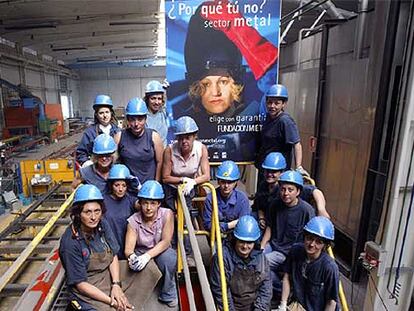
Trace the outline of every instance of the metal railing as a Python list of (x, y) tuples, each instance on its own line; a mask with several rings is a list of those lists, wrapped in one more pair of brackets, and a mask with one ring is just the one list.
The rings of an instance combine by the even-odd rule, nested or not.
[[(189, 210), (186, 203), (184, 195), (182, 191), (182, 186), (178, 186), (177, 215), (177, 227), (179, 248), (177, 250), (177, 270), (179, 273), (184, 271), (184, 275), (189, 302), (190, 310), (196, 310), (196, 307), (193, 290), (192, 290), (189, 270), (186, 259), (184, 244), (184, 235), (188, 234), (193, 252), (197, 271), (201, 287), (206, 309), (207, 311), (216, 310), (214, 301), (205, 269), (196, 237), (196, 235), (210, 235), (210, 243), (212, 255), (217, 245), (217, 253), (220, 272), (223, 303), (223, 310), (228, 311), (227, 289), (222, 252), (222, 244), (218, 216), (217, 195), (214, 187), (209, 183), (205, 183), (200, 186), (210, 189), (212, 196), (212, 224), (211, 233), (200, 230), (196, 231), (193, 226)], [(186, 224), (188, 230), (184, 230), (184, 223)]]

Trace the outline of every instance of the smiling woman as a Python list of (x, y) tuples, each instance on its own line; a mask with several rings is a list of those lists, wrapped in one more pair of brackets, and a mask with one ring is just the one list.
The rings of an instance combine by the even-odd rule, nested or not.
[(131, 272), (125, 261), (119, 261), (117, 254), (120, 248), (110, 226), (103, 217), (106, 211), (102, 195), (98, 188), (93, 185), (82, 185), (76, 191), (71, 211), (72, 225), (67, 228), (61, 239), (59, 250), (59, 254), (66, 273), (66, 278), (71, 300), (76, 300), (83, 310), (110, 310), (114, 309), (126, 311), (133, 310), (135, 306), (142, 306), (151, 293), (161, 275), (154, 264), (149, 265), (145, 273), (137, 274)]
[(96, 137), (101, 134), (106, 134), (112, 136), (117, 144), (120, 138), (120, 129), (117, 125), (117, 121), (113, 109), (112, 99), (106, 95), (98, 95), (95, 99), (93, 106), (94, 112), (94, 124), (86, 129), (83, 134), (82, 138), (76, 150), (76, 161), (84, 167), (92, 164), (91, 157), (92, 156), (93, 142)]

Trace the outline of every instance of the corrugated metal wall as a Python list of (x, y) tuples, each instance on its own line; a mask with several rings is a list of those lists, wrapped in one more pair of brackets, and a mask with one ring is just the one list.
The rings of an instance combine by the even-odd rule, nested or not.
[[(321, 159), (319, 168), (316, 176), (318, 185), (323, 191), (327, 199), (327, 208), (333, 219), (337, 228), (355, 242), (357, 238), (364, 191), (366, 172), (368, 163), (373, 123), (373, 113), (370, 101), (366, 99), (368, 63), (369, 59), (365, 58), (357, 60), (353, 59), (353, 50), (356, 19), (330, 29), (329, 36), (327, 70), (326, 93), (324, 112), (319, 121), (315, 119), (317, 101), (319, 62), (319, 53), (321, 42), (321, 35), (317, 34), (303, 40), (302, 44), (299, 67), (297, 59), (298, 43), (283, 48), (281, 52), (280, 79), (289, 89), (289, 97), (288, 110), (296, 120), (300, 130), (304, 152), (304, 162), (306, 167), (310, 169), (312, 154), (309, 148), (309, 138), (314, 135), (314, 122), (321, 122)], [(369, 50), (370, 35), (366, 35), (364, 42), (365, 53)], [(368, 30), (364, 33), (369, 34), (372, 18), (368, 17)]]

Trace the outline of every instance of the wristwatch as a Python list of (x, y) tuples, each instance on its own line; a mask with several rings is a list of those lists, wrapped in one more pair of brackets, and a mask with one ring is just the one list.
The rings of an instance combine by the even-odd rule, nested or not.
[(112, 284), (112, 286), (117, 285), (122, 288), (122, 284), (121, 281), (113, 281)]

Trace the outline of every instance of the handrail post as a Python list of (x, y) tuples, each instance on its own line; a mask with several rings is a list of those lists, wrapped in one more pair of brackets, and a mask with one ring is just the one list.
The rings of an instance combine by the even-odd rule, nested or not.
[[(212, 224), (213, 222), (211, 234), (214, 235), (217, 240), (217, 254), (220, 273), (221, 285), (222, 296), (223, 306), (223, 311), (228, 311), (228, 307), (227, 286), (226, 277), (225, 273), (223, 256), (221, 234), (218, 215), (218, 209), (217, 196), (215, 188), (209, 183), (205, 183), (201, 185), (210, 189), (212, 197)], [(212, 247), (212, 252), (214, 249)]]

